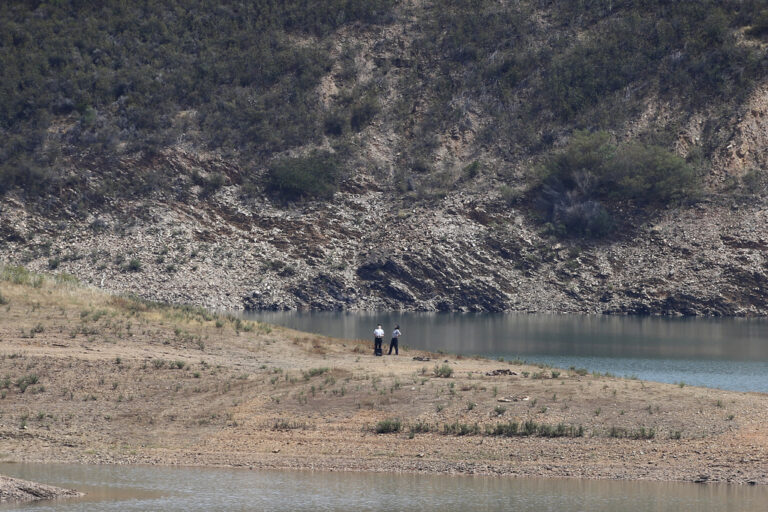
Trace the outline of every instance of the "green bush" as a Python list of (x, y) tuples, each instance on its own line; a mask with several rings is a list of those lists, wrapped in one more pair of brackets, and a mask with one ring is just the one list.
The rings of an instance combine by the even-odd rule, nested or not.
[(379, 434), (391, 433), (395, 433), (400, 432), (402, 428), (402, 422), (398, 419), (386, 419), (378, 422), (375, 427), (375, 432)]
[(638, 206), (653, 208), (663, 207), (695, 196), (698, 191), (697, 179), (693, 169), (680, 157), (660, 147), (633, 142), (618, 146), (611, 143), (608, 132), (595, 132), (577, 131), (564, 149), (550, 156), (537, 171), (540, 182), (537, 195), (538, 206), (543, 210), (546, 219), (558, 234), (567, 235), (600, 237), (610, 233), (614, 223), (608, 208), (612, 205), (630, 202)]
[(436, 377), (447, 378), (451, 377), (453, 374), (453, 368), (446, 364), (439, 366), (435, 366), (433, 372)]
[(283, 158), (273, 163), (269, 168), (266, 175), (266, 190), (274, 194), (281, 199), (295, 200), (315, 198), (320, 199), (330, 199), (337, 189), (341, 173), (339, 163), (334, 154), (324, 151), (315, 150), (305, 157), (289, 158)]

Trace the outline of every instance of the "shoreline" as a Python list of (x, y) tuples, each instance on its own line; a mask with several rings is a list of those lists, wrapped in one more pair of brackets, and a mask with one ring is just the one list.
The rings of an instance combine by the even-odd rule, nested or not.
[(12, 477), (0, 475), (0, 504), (13, 503), (21, 503), (46, 500), (54, 500), (64, 498), (84, 496), (84, 494), (78, 491), (71, 489), (66, 489)]
[(4, 414), (0, 415), (0, 461), (146, 464), (419, 473), (768, 484), (768, 394), (672, 385), (484, 358), (423, 352), (402, 347), (400, 356), (372, 357), (372, 342), (333, 339), (187, 307), (165, 306), (106, 294), (46, 278), (37, 286), (0, 280), (0, 291), (7, 302), (0, 320), (0, 384)]

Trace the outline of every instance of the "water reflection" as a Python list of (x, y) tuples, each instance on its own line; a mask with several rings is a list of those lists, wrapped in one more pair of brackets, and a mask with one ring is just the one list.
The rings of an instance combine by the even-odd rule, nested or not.
[(335, 337), (355, 339), (370, 339), (373, 328), (380, 322), (388, 329), (399, 323), (404, 333), (401, 343), (413, 347), (434, 351), (520, 358), (564, 367), (575, 366), (654, 380), (677, 382), (739, 390), (768, 391), (768, 322), (760, 319), (680, 319), (671, 318), (561, 315), (390, 313), (331, 313), (261, 312), (245, 314), (251, 318)]

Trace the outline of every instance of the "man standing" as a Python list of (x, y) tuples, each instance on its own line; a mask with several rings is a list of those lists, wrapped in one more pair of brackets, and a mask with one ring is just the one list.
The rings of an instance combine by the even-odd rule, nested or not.
[(384, 330), (382, 328), (381, 324), (378, 324), (376, 329), (374, 331), (374, 356), (382, 356), (382, 343), (384, 334)]
[(400, 325), (396, 325), (394, 330), (393, 330), (389, 348), (388, 355), (391, 355), (393, 347), (395, 350), (395, 354), (399, 356), (398, 341), (401, 334)]

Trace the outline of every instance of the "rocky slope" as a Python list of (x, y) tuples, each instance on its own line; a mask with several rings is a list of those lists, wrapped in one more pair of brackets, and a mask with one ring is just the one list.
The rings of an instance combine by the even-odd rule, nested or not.
[[(585, 244), (551, 239), (519, 209), (506, 206), (500, 198), (456, 192), (430, 204), (408, 204), (363, 181), (338, 194), (333, 204), (309, 204), (286, 209), (265, 201), (246, 204), (237, 199), (234, 187), (224, 187), (210, 200), (187, 203), (153, 201), (123, 205), (116, 212), (99, 212), (82, 221), (52, 219), (29, 212), (21, 201), (5, 198), (1, 226), (4, 238), (0, 256), (5, 263), (22, 263), (33, 269), (71, 273), (86, 282), (112, 291), (134, 293), (147, 298), (217, 308), (351, 310), (394, 309), (414, 311), (533, 311), (683, 315), (766, 315), (768, 310), (766, 251), (768, 247), (768, 204), (760, 198), (712, 198), (692, 207), (668, 209), (609, 242)], [(188, 156), (175, 154), (170, 159), (188, 161)]]
[[(319, 148), (348, 155), (346, 176), (332, 200), (281, 201), (256, 184), (265, 171), (264, 163), (209, 150), (195, 140), (194, 127), (158, 152), (127, 152), (112, 158), (69, 156), (59, 162), (77, 179), (52, 195), (35, 199), (23, 189), (11, 189), (0, 197), (0, 261), (57, 273), (65, 272), (103, 289), (164, 301), (198, 304), (211, 308), (448, 311), (542, 311), (590, 313), (684, 315), (768, 315), (768, 246), (766, 170), (768, 163), (768, 82), (745, 86), (746, 99), (687, 109), (683, 95), (673, 101), (660, 92), (657, 78), (642, 80), (615, 94), (640, 99), (625, 113), (621, 103), (613, 112), (628, 118), (610, 128), (617, 141), (669, 132), (676, 153), (693, 161), (703, 152), (701, 198), (691, 204), (652, 211), (621, 205), (622, 229), (603, 240), (560, 239), (548, 233), (533, 203), (529, 170), (545, 155), (565, 144), (574, 127), (598, 128), (601, 106), (571, 122), (551, 122), (552, 112), (543, 111), (529, 143), (488, 136), (506, 120), (491, 115), (497, 104), (476, 92), (457, 88), (447, 100), (430, 89), (445, 78), (425, 47), (423, 24), (435, 12), (430, 2), (395, 2), (395, 24), (343, 26), (333, 34), (330, 46), (331, 64), (313, 92), (322, 109), (334, 110), (350, 87), (375, 88), (380, 109), (367, 124), (341, 141), (326, 133), (280, 154), (297, 155)], [(540, 11), (526, 44), (549, 44), (558, 31), (570, 38), (574, 29), (556, 24), (553, 8)], [(526, 83), (540, 83), (536, 70), (513, 91), (513, 111), (537, 95)], [(766, 42), (738, 34), (739, 44), (765, 55)], [(120, 187), (149, 176), (143, 193), (119, 194)], [(48, 132), (65, 134), (79, 123), (64, 116)], [(430, 125), (430, 117), (441, 110), (461, 113), (460, 118)], [(221, 187), (206, 188), (205, 179), (221, 178)]]

